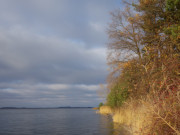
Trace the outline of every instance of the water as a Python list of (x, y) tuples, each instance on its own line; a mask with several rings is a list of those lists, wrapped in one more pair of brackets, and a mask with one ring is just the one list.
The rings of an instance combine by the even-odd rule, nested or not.
[(96, 111), (89, 108), (88, 109), (82, 108), (84, 109), (0, 109), (0, 135), (110, 135), (114, 134), (113, 127), (113, 125), (111, 119), (106, 116), (101, 115), (96, 113)]

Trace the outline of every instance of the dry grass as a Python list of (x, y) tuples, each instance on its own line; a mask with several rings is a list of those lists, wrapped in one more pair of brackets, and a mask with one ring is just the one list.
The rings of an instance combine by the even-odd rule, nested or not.
[(113, 109), (111, 107), (107, 106), (101, 106), (99, 110), (99, 113), (102, 114), (112, 114), (113, 113)]
[(180, 135), (180, 92), (175, 93), (177, 94), (172, 95), (167, 98), (167, 96), (165, 99), (161, 100), (156, 95), (155, 99), (146, 97), (145, 99), (137, 101), (133, 100), (129, 101), (123, 106), (119, 108), (114, 111), (113, 120), (116, 123), (127, 125), (130, 128), (128, 129), (132, 134), (133, 135), (146, 135), (150, 134), (155, 135), (153, 134), (164, 135)]
[(178, 92), (175, 93), (166, 97), (162, 100), (158, 96), (154, 96), (154, 98), (150, 96), (144, 97), (144, 99), (139, 100), (135, 100), (135, 99), (127, 101), (124, 105), (118, 108), (114, 109), (108, 106), (102, 106), (99, 111), (100, 114), (111, 114), (113, 118), (113, 122), (125, 126), (128, 132), (129, 132), (133, 135), (157, 135), (155, 134), (162, 135), (180, 135), (180, 92), (178, 87)]
[[(152, 120), (153, 121), (151, 129), (151, 133), (156, 133), (162, 135), (180, 135), (180, 91), (177, 91), (179, 92), (167, 96), (163, 99), (158, 97), (157, 99), (157, 97), (153, 100), (154, 102), (149, 103), (149, 108), (153, 115)], [(152, 99), (151, 100), (152, 102)]]
[(149, 132), (152, 121), (151, 120), (151, 113), (149, 113), (149, 111), (147, 107), (142, 105), (143, 104), (139, 104), (136, 102), (129, 101), (126, 105), (120, 108), (116, 109), (114, 114), (113, 117), (113, 121), (116, 123), (123, 124), (129, 127), (129, 129), (128, 129), (133, 135), (137, 135), (146, 134)]

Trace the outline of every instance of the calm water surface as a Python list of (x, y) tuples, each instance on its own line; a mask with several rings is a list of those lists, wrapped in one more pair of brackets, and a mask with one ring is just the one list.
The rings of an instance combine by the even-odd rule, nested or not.
[(0, 135), (113, 135), (114, 133), (113, 129), (113, 125), (111, 119), (106, 116), (101, 115), (97, 114), (95, 110), (89, 109), (0, 109)]

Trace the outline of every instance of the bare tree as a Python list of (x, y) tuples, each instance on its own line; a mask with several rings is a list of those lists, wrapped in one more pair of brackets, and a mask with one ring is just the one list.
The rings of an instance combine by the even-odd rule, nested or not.
[[(110, 50), (108, 56), (109, 64), (111, 64), (115, 63), (119, 61), (122, 61), (122, 56), (124, 61), (126, 58), (127, 60), (132, 58), (134, 55), (138, 56), (140, 62), (142, 62), (142, 58), (141, 49), (144, 47), (141, 45), (141, 41), (142, 37), (143, 36), (141, 27), (139, 27), (139, 23), (141, 20), (140, 16), (134, 11), (131, 11), (129, 7), (125, 7), (127, 8), (123, 11), (119, 10), (115, 10), (115, 11), (111, 13), (112, 17), (112, 22), (109, 26), (108, 33), (110, 41), (108, 45), (108, 49)], [(111, 55), (112, 53), (113, 55), (113, 56)], [(114, 59), (111, 58), (113, 57)]]

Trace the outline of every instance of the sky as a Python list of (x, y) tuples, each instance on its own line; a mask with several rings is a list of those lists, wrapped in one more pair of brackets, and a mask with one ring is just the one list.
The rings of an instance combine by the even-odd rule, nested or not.
[(71, 106), (79, 106), (83, 107), (88, 106), (97, 106), (100, 102), (105, 101), (103, 97), (99, 96), (100, 84), (105, 84), (108, 71), (108, 67), (106, 63), (106, 50), (108, 39), (106, 31), (111, 20), (110, 12), (123, 6), (120, 0), (0, 0), (0, 107), (48, 107)]

